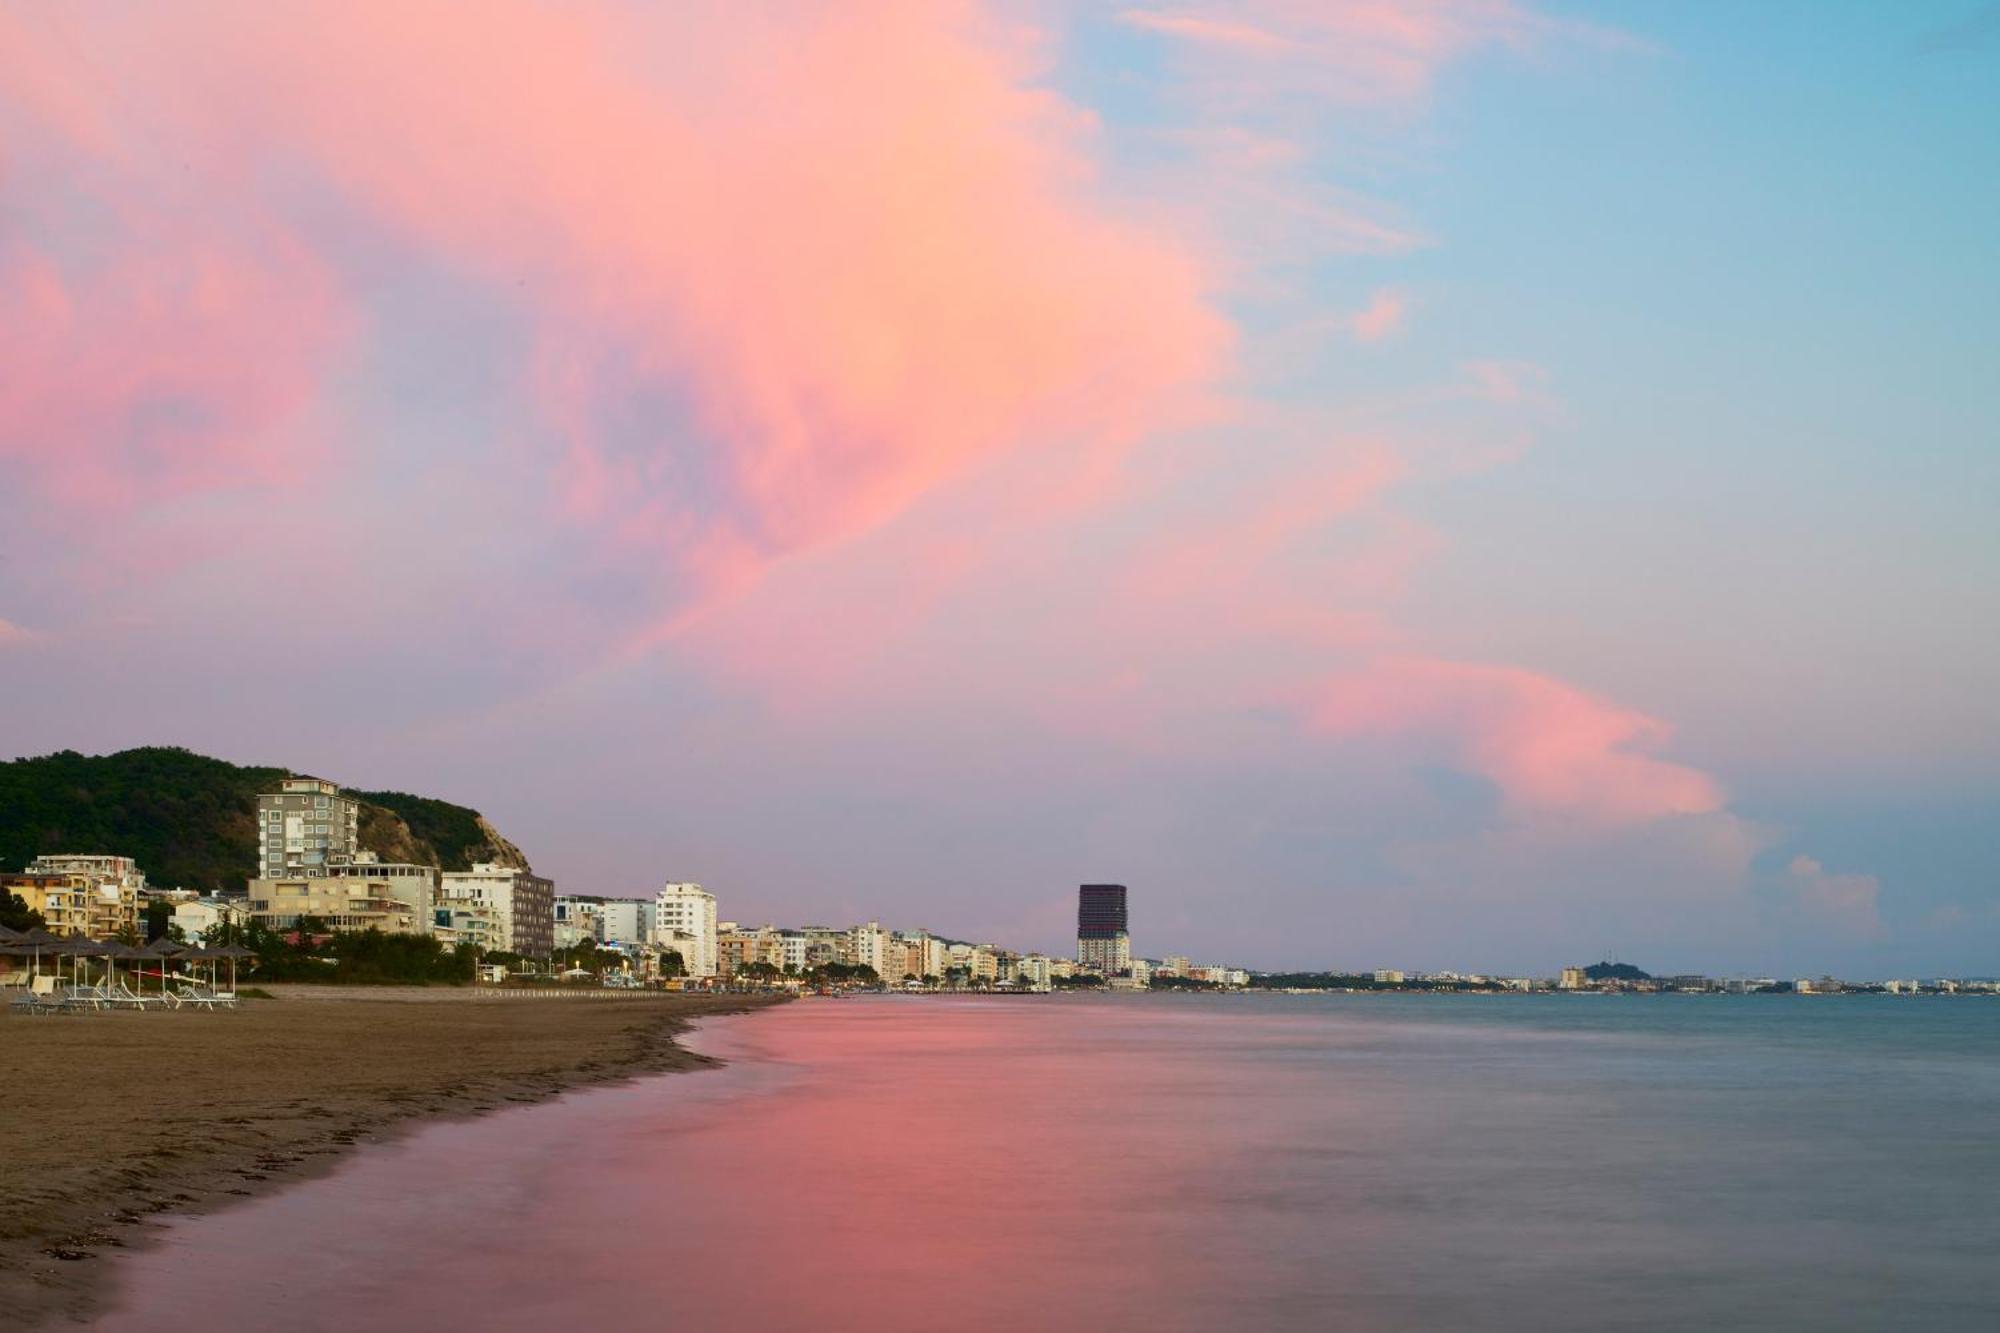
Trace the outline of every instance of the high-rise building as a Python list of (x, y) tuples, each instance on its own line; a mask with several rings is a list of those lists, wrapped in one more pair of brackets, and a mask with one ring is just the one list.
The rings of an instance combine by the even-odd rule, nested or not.
[(486, 947), (535, 959), (548, 959), (554, 947), (554, 883), (519, 867), (494, 863), (476, 863), (467, 871), (444, 872), (439, 893), (440, 905), (472, 910), (494, 923), (491, 938)]
[(271, 879), (313, 877), (336, 873), (353, 861), (358, 848), (359, 802), (342, 794), (336, 784), (309, 777), (288, 777), (281, 782), (279, 791), (259, 795), (259, 870), (255, 878)]
[(660, 890), (654, 901), (653, 942), (669, 945), (681, 955), (684, 974), (692, 978), (716, 977), (718, 965), (716, 900), (714, 896), (695, 883), (670, 883)]
[(1127, 970), (1130, 964), (1130, 952), (1126, 886), (1114, 884), (1083, 884), (1079, 890), (1078, 929), (1078, 963), (1084, 969), (1108, 977)]

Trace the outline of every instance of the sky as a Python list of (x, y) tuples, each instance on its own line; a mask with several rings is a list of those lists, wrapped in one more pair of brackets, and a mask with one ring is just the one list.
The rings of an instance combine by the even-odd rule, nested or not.
[(1251, 966), (1548, 971), (1608, 955), (1664, 971), (1885, 976), (2000, 973), (2000, 251), (2000, 6), (1979, 3), (1266, 0), (624, 4), (85, 4), (0, 4), (0, 756), (166, 744), (479, 807), (566, 891), (632, 896), (693, 878), (742, 922), (881, 922), (1022, 948), (1069, 949), (1078, 882), (1129, 884), (1135, 951)]

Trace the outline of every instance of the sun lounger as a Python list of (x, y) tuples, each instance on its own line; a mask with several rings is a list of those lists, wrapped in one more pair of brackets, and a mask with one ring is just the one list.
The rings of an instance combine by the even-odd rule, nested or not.
[(106, 1003), (114, 1007), (136, 1008), (142, 1011), (149, 1007), (166, 1007), (169, 1002), (160, 995), (135, 992), (121, 980), (116, 986), (105, 988), (103, 996)]
[(94, 985), (72, 985), (58, 992), (58, 1002), (63, 1012), (99, 1011), (107, 1005), (107, 998), (102, 987)]
[(55, 977), (36, 977), (32, 986), (11, 998), (9, 1006), (12, 1011), (28, 1015), (43, 1015), (61, 1012), (61, 1006), (55, 996)]
[[(178, 989), (177, 994), (180, 1004), (190, 1004), (213, 1011), (225, 1001), (215, 993), (199, 986), (183, 984)], [(234, 1007), (234, 998), (232, 994), (227, 1001), (228, 1007)]]

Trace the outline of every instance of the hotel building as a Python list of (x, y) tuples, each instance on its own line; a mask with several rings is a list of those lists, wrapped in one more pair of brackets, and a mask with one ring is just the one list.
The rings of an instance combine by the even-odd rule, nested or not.
[(599, 943), (612, 945), (650, 944), (655, 936), (655, 904), (652, 900), (604, 898), (596, 905), (596, 938)]
[(669, 883), (655, 895), (651, 942), (681, 953), (684, 975), (693, 978), (713, 978), (718, 970), (716, 899), (696, 883)]
[(337, 868), (352, 862), (359, 848), (359, 802), (342, 794), (337, 785), (310, 777), (284, 778), (278, 792), (261, 794), (258, 799), (259, 857), (258, 878), (269, 880), (290, 879), (338, 873)]
[(20, 892), (32, 910), (41, 911), (52, 932), (61, 933), (66, 929), (100, 938), (138, 930), (141, 897), (146, 891), (146, 877), (132, 858), (105, 854), (54, 854), (40, 856), (30, 863), (25, 874), (42, 885), (41, 901), (24, 889)]
[(284, 931), (296, 929), (305, 918), (314, 918), (333, 931), (379, 930), (383, 933), (425, 935), (431, 934), (430, 918), (418, 914), (408, 903), (392, 895), (390, 883), (359, 874), (317, 875), (278, 879), (258, 878), (249, 882), (247, 905), (251, 919), (264, 927)]
[(1128, 922), (1126, 886), (1114, 884), (1083, 884), (1079, 889), (1078, 930), (1078, 964), (1084, 970), (1108, 977), (1127, 970), (1131, 960)]
[(535, 959), (547, 959), (554, 949), (555, 899), (553, 882), (519, 867), (487, 862), (475, 864), (469, 871), (445, 872), (440, 879), (440, 906), (469, 910), (492, 921), (491, 938), (482, 947)]

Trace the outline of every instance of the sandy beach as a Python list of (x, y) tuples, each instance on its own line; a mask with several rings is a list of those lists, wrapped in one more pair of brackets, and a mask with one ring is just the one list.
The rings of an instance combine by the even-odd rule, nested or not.
[(510, 1103), (543, 1100), (571, 1087), (709, 1063), (672, 1040), (689, 1020), (768, 1003), (747, 997), (594, 994), (541, 998), (441, 989), (273, 987), (274, 999), (245, 1002), (235, 1013), (113, 1013), (71, 1018), (0, 1017), (0, 1144), (0, 1328), (86, 1318), (109, 1283), (101, 1255), (145, 1241), (147, 1220), (162, 1213), (210, 1210), (320, 1170), (357, 1144), (419, 1118), (468, 1115)]

